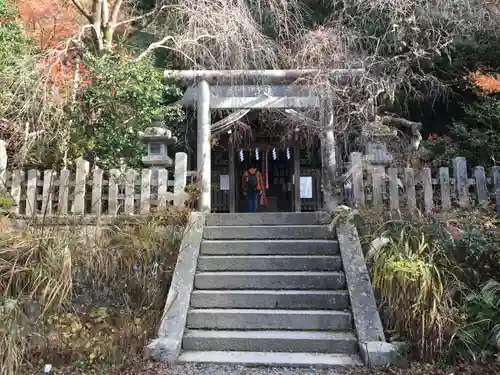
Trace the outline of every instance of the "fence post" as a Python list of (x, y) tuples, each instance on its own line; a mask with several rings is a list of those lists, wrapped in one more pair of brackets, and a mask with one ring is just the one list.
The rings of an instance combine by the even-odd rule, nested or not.
[(137, 175), (136, 171), (132, 169), (128, 169), (126, 173), (125, 197), (124, 210), (125, 214), (134, 214), (135, 202), (135, 186)]
[(389, 181), (390, 206), (391, 210), (395, 211), (399, 210), (400, 206), (399, 199), (399, 188), (398, 169), (393, 167), (392, 167), (388, 169)]
[(43, 172), (42, 205), (42, 215), (52, 215), (52, 206), (54, 198), (53, 194), (54, 188), (54, 179), (55, 173), (52, 169), (48, 169)]
[(180, 152), (175, 154), (175, 161), (174, 184), (174, 206), (183, 205), (186, 200), (188, 199), (188, 195), (185, 191), (187, 176), (187, 153)]
[(141, 185), (140, 206), (140, 210), (141, 214), (150, 214), (151, 188), (151, 181), (152, 173), (151, 169), (142, 169), (141, 178)]
[(457, 195), (460, 206), (465, 207), (469, 206), (468, 186), (467, 165), (466, 159), (463, 157), (456, 157), (453, 161), (454, 172), (454, 176), (456, 188)]
[(87, 175), (89, 171), (89, 162), (80, 157), (76, 161), (75, 187), (74, 194), (73, 207), (72, 212), (76, 215), (81, 215), (85, 214), (85, 197), (86, 189)]
[(372, 169), (372, 201), (374, 208), (381, 208), (383, 205), (383, 193), (385, 185), (385, 167), (378, 165), (380, 166), (373, 166)]
[(500, 168), (499, 166), (495, 166), (491, 168), (490, 169), (490, 174), (492, 182), (493, 193), (495, 198), (495, 202), (496, 210), (497, 215), (500, 215)]
[(20, 170), (14, 170), (12, 174), (11, 189), (11, 196), (14, 201), (14, 204), (10, 211), (15, 214), (21, 214), (21, 193), (22, 185), (24, 181), (24, 171)]
[(93, 171), (93, 175), (91, 207), (91, 213), (95, 214), (99, 216), (102, 214), (102, 196), (103, 174), (103, 170), (96, 166)]
[(352, 175), (352, 184), (354, 200), (355, 205), (360, 206), (365, 206), (365, 196), (363, 176), (363, 161), (362, 154), (358, 152), (352, 152), (350, 155), (350, 172)]
[(168, 175), (169, 173), (167, 169), (163, 168), (159, 168), (157, 171), (157, 178), (158, 194), (157, 199), (159, 203), (158, 204), (159, 207), (164, 207), (167, 205), (168, 189), (167, 191), (168, 185)]
[(108, 190), (108, 215), (117, 215), (118, 211), (118, 201), (119, 187), (120, 171), (117, 169), (111, 169), (109, 173)]
[(413, 212), (416, 208), (416, 198), (415, 183), (414, 172), (413, 168), (405, 168), (405, 181), (406, 201), (407, 209), (411, 212)]
[(440, 191), (441, 193), (441, 204), (443, 209), (447, 209), (451, 208), (450, 187), (450, 183), (449, 168), (447, 167), (440, 167), (439, 170)]
[(480, 205), (484, 205), (488, 203), (488, 193), (486, 176), (484, 167), (480, 166), (476, 166), (474, 170), (475, 188), (477, 203)]
[(62, 214), (67, 214), (69, 205), (68, 198), (69, 200), (70, 178), (70, 172), (67, 168), (63, 168), (60, 172), (59, 185), (59, 212)]
[(433, 195), (432, 176), (430, 168), (423, 168), (421, 172), (421, 177), (423, 186), (424, 194), (424, 204), (425, 212), (429, 213), (430, 212), (434, 209)]
[(6, 193), (7, 191), (7, 183), (6, 179), (7, 173), (7, 161), (6, 142), (2, 140), (0, 140), (0, 193)]
[(26, 201), (26, 216), (34, 216), (37, 212), (37, 183), (39, 176), (38, 170), (29, 170), (28, 173), (27, 178)]

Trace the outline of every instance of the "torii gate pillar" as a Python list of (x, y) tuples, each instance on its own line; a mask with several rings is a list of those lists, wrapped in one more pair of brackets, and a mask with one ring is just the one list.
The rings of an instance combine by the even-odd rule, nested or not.
[(197, 101), (197, 170), (199, 174), (198, 181), (201, 194), (198, 202), (199, 210), (210, 213), (211, 205), (211, 121), (210, 98), (210, 84), (205, 80), (200, 80), (197, 85), (198, 94)]

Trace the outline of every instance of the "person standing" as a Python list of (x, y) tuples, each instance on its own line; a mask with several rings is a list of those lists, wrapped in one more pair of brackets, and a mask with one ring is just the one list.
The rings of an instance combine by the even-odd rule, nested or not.
[(258, 208), (260, 197), (262, 193), (263, 189), (263, 185), (262, 174), (253, 166), (244, 172), (242, 179), (242, 186), (244, 194), (247, 196), (248, 208), (248, 212), (256, 212)]

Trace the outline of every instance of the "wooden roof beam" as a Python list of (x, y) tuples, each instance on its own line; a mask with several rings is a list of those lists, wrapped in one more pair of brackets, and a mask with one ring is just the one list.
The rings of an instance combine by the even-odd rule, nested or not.
[(338, 79), (347, 81), (361, 77), (365, 73), (365, 69), (361, 68), (357, 69), (334, 69), (329, 71), (325, 71), (318, 69), (303, 69), (281, 70), (164, 70), (164, 77), (166, 81), (175, 81), (190, 85), (202, 80), (206, 81), (210, 84), (243, 84), (280, 83), (293, 82), (300, 78), (313, 77), (316, 75), (327, 74), (333, 79)]

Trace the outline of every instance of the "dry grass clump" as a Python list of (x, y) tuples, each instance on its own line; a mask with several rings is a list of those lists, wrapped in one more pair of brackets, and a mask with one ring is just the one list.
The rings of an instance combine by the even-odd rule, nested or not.
[(0, 359), (0, 373), (7, 375), (19, 374), (20, 368), (27, 364), (77, 362), (84, 366), (97, 362), (121, 363), (129, 354), (137, 354), (154, 332), (163, 308), (181, 240), (187, 223), (189, 209), (169, 207), (147, 218), (133, 218), (121, 223), (99, 224), (92, 226), (47, 226), (42, 223), (34, 224), (23, 231), (17, 230), (11, 221), (4, 220), (0, 240)]

